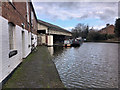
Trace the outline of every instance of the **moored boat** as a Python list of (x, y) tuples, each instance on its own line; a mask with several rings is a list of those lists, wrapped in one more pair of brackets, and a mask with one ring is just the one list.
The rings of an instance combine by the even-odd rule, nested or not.
[(64, 42), (63, 46), (66, 47), (71, 47), (72, 41), (73, 40), (68, 39), (70, 40), (64, 40)]
[(75, 38), (72, 42), (71, 46), (80, 46), (80, 41), (76, 39)]
[(83, 41), (82, 38), (78, 38), (74, 39), (64, 40), (64, 45), (62, 46), (67, 47), (76, 47), (81, 45)]

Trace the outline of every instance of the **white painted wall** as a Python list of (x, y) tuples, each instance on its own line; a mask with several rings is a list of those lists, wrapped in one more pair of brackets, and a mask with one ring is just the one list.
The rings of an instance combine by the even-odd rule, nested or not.
[(2, 35), (1, 33), (2, 39), (2, 43), (1, 41), (2, 47), (1, 46), (0, 50), (2, 50), (2, 60), (1, 58), (2, 64), (2, 72), (1, 70), (2, 74), (2, 78), (0, 80), (1, 82), (11, 71), (10, 67), (9, 67), (11, 63), (9, 57), (9, 40), (8, 27), (8, 21), (5, 19), (1, 17), (0, 20), (1, 18), (2, 24)]
[(46, 44), (46, 35), (44, 34), (39, 35), (41, 36), (41, 42), (42, 44)]
[[(1, 50), (0, 57), (0, 72), (2, 72), (0, 76), (2, 77), (0, 77), (0, 81), (1, 83), (3, 79), (4, 80), (16, 67), (22, 62), (22, 58), (26, 58), (30, 53), (31, 51), (31, 47), (29, 47), (29, 45), (31, 46), (31, 32), (29, 32), (26, 30), (22, 28), (17, 25), (15, 27), (15, 32), (14, 30), (15, 37), (14, 35), (15, 39), (15, 47), (14, 49), (18, 51), (17, 55), (13, 56), (10, 59), (9, 56), (9, 51), (10, 53), (9, 44), (9, 33), (8, 24), (8, 20), (7, 20), (4, 18), (0, 16), (0, 21), (2, 21), (2, 25), (0, 25), (0, 50)], [(24, 37), (25, 35), (24, 39), (25, 43), (24, 44), (24, 57), (22, 54), (22, 31), (24, 31)], [(32, 34), (36, 39), (32, 41), (33, 44), (34, 42), (36, 47), (37, 45), (37, 35), (33, 34)]]
[(1, 51), (2, 47), (2, 17), (0, 15), (0, 83), (2, 80), (2, 49)]
[[(31, 52), (31, 47), (29, 47), (29, 45), (31, 46), (31, 32), (29, 32), (26, 30), (25, 29), (21, 29), (21, 33), (22, 33), (22, 31), (24, 31), (24, 35), (25, 37), (24, 37), (24, 55), (23, 55), (23, 58), (26, 58), (30, 53)], [(22, 40), (22, 37), (21, 37), (21, 40)], [(22, 35), (21, 35), (22, 36)], [(22, 42), (21, 43), (22, 43)]]
[(47, 35), (48, 39), (48, 46), (53, 46), (53, 36), (51, 35)]
[(53, 56), (54, 52), (54, 48), (52, 47), (48, 47), (48, 51), (49, 51), (51, 56)]
[(36, 35), (32, 33), (32, 35), (34, 39), (32, 40), (32, 44), (34, 44), (36, 48), (37, 44), (37, 35)]
[(38, 23), (38, 30), (46, 30), (46, 33), (48, 33), (48, 27), (47, 27), (44, 25)]

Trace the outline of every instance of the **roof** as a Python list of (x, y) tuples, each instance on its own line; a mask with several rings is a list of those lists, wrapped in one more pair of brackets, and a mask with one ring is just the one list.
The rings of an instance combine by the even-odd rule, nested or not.
[(106, 27), (101, 29), (102, 30), (98, 30), (101, 31), (105, 30), (109, 28), (114, 28), (114, 25), (110, 25)]
[(39, 23), (46, 26), (50, 29), (57, 30), (63, 32), (71, 33), (71, 32), (56, 25), (51, 24), (47, 22), (40, 20), (38, 20), (38, 24)]

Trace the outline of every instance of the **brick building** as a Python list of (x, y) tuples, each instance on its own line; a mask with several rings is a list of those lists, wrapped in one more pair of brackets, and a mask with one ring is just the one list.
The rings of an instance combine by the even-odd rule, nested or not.
[(37, 46), (37, 20), (33, 6), (31, 2), (15, 2), (12, 0), (8, 0), (8, 2), (0, 2), (0, 12), (2, 9), (2, 12), (0, 14), (0, 21), (1, 25), (0, 28), (0, 32), (1, 30), (0, 35), (1, 36), (0, 41), (1, 45), (0, 46), (1, 53), (0, 54), (0, 82), (1, 82), (17, 67), (22, 61), (22, 59), (27, 57), (30, 53), (33, 48)]
[(114, 25), (107, 24), (105, 28), (104, 28), (99, 31), (98, 32), (102, 34), (115, 34), (114, 31)]

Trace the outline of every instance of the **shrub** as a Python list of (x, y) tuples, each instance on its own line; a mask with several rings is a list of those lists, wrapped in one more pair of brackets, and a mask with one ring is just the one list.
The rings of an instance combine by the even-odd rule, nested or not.
[(107, 37), (107, 39), (110, 39), (115, 38), (115, 35), (113, 34), (108, 34)]

